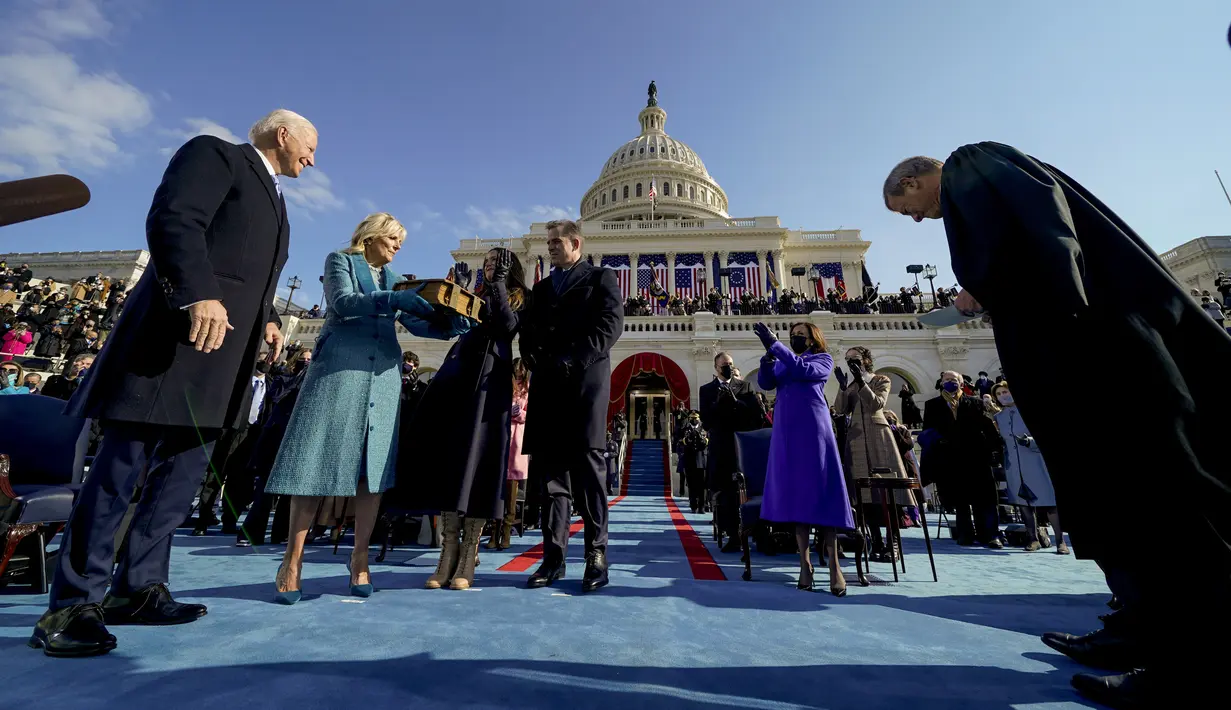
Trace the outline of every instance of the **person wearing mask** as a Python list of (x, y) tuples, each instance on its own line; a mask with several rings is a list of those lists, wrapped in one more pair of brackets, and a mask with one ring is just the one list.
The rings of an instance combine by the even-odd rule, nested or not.
[(217, 522), (214, 511), (220, 493), (226, 491), (221, 513), (222, 531), (223, 535), (238, 535), (237, 519), (239, 514), (247, 506), (252, 495), (252, 480), (243, 480), (249, 469), (248, 464), (256, 437), (249, 434), (259, 430), (258, 422), (265, 402), (269, 364), (266, 358), (256, 363), (251, 379), (251, 403), (248, 417), (237, 426), (226, 431), (216, 444), (206, 471), (200, 498), (197, 522), (192, 535), (203, 536), (209, 526)]
[(0, 346), (0, 360), (10, 360), (16, 355), (24, 356), (33, 339), (33, 334), (26, 323), (18, 322), (13, 329), (4, 334)]
[(38, 373), (28, 373), (25, 375), (24, 382), (25, 386), (30, 394), (41, 394), (41, 390), (40, 388), (42, 376)]
[(709, 443), (709, 437), (702, 426), (699, 412), (689, 412), (681, 428), (680, 464), (685, 478), (690, 508), (694, 514), (704, 512), (708, 506), (705, 480), (707, 464), (707, 450)]
[(393, 485), (397, 457), (400, 403), (401, 355), (395, 324), (400, 323), (415, 336), (446, 340), (466, 332), (471, 321), (460, 316), (442, 318), (417, 291), (393, 289), (402, 278), (388, 266), (401, 247), (407, 230), (389, 213), (373, 213), (356, 227), (348, 248), (327, 255), (324, 268), (324, 290), (328, 311), (315, 345), (314, 364), (307, 373), (265, 489), (267, 494), (291, 495), (290, 538), (275, 580), (275, 601), (289, 605), (300, 601), (303, 549), (314, 520), (326, 497), (354, 497), (355, 545), (348, 565), (352, 595), (366, 597), (374, 592), (368, 567), (369, 546), (382, 494)]
[(277, 501), (272, 534), (269, 539), (274, 545), (284, 542), (288, 534), (289, 498), (265, 493), (265, 483), (271, 471), (312, 358), (312, 350), (301, 350), (287, 360), (286, 373), (268, 378), (263, 415), (259, 433), (250, 434), (257, 437), (253, 452), (247, 464), (247, 473), (243, 480), (252, 480), (252, 506), (237, 534), (236, 546), (264, 545), (270, 514)]
[[(521, 317), (531, 300), (522, 265), (510, 249), (496, 248), (485, 254), (482, 283), (475, 289), (482, 302), (481, 323), (456, 341), (429, 384), (410, 427), (410, 439), (401, 442), (397, 476), (405, 483), (398, 491), (398, 507), (441, 513), (442, 550), (436, 571), (425, 582), (426, 589), (468, 590), (473, 583), (480, 537), (487, 520), (504, 518), (503, 496), (508, 476), (513, 410), (521, 417), (521, 407), (515, 403), (513, 340), (521, 328)], [(441, 411), (450, 411), (450, 417), (440, 417)]]
[(984, 371), (980, 371), (977, 378), (972, 386), (974, 390), (980, 397), (985, 396), (990, 396), (994, 382), (989, 378), (988, 373)]
[(571, 507), (575, 504), (583, 519), (586, 564), (582, 584), (582, 592), (593, 592), (609, 583), (606, 553), (608, 512), (603, 458), (611, 376), (610, 351), (622, 333), (624, 319), (618, 280), (614, 270), (590, 264), (583, 256), (582, 229), (570, 219), (547, 223), (547, 246), (554, 272), (534, 285), (533, 300), (524, 315), (520, 341), (522, 356), (531, 374), (536, 398), (535, 412), (527, 418), (523, 451), (532, 457), (535, 476), (541, 483), (545, 509), (542, 520), (544, 552), (543, 562), (526, 583), (533, 588), (548, 586), (565, 576), (567, 547), (570, 534)]
[(707, 488), (713, 495), (716, 520), (720, 533), (728, 539), (721, 551), (731, 553), (740, 552), (739, 529), (739, 490), (733, 475), (737, 469), (735, 433), (752, 428), (748, 423), (760, 417), (759, 406), (750, 396), (753, 391), (751, 384), (736, 377), (732, 358), (727, 352), (719, 352), (714, 359), (715, 379), (700, 387), (700, 419), (709, 436), (707, 460)]
[(1031, 552), (1050, 545), (1050, 540), (1045, 538), (1045, 527), (1040, 527), (1036, 511), (1041, 511), (1048, 517), (1055, 531), (1057, 547), (1056, 553), (1062, 555), (1070, 554), (1065, 542), (1056, 505), (1056, 495), (1044, 460), (1035, 441), (1016, 407), (1008, 383), (1000, 382), (994, 386), (992, 393), (1000, 406), (1000, 411), (993, 417), (1002, 441), (1003, 464), (1007, 485), (1008, 504), (1019, 506), (1028, 538), (1025, 550)]
[(920, 437), (924, 444), (921, 471), (938, 485), (945, 507), (956, 509), (956, 540), (959, 545), (970, 546), (977, 541), (992, 549), (1002, 549), (996, 507), (998, 499), (991, 458), (994, 448), (999, 445), (999, 437), (981, 399), (963, 394), (961, 387), (962, 376), (953, 370), (942, 373), (941, 396), (926, 401), (924, 412), (924, 434)]
[(29, 390), (24, 383), (24, 379), (25, 375), (24, 370), (20, 364), (10, 361), (0, 362), (0, 395), (9, 394), (29, 394)]
[(767, 350), (757, 374), (761, 390), (776, 390), (775, 419), (779, 424), (773, 428), (761, 515), (767, 521), (794, 524), (800, 559), (799, 589), (812, 591), (814, 570), (809, 556), (812, 526), (823, 527), (825, 551), (828, 558), (831, 594), (838, 598), (846, 595), (846, 583), (840, 568), (836, 531), (855, 528), (839, 450), (832, 428), (832, 417), (824, 395), (824, 388), (834, 367), (821, 331), (813, 323), (792, 323), (789, 350), (764, 323), (757, 323), (753, 330)]
[(59, 374), (49, 377), (43, 389), (42, 395), (68, 401), (79, 388), (95, 359), (94, 355), (85, 352), (70, 361), (67, 374)]
[(513, 400), (511, 416), (508, 468), (504, 493), (504, 513), (503, 520), (494, 520), (491, 539), (487, 545), (488, 549), (504, 550), (510, 546), (512, 529), (516, 523), (516, 511), (519, 492), (527, 479), (529, 466), (529, 457), (521, 452), (528, 399), (529, 374), (520, 357), (513, 360)]
[[(838, 367), (835, 372), (841, 388), (834, 406), (839, 414), (849, 417), (843, 453), (848, 488), (855, 489), (855, 480), (876, 475), (905, 479), (907, 473), (885, 412), (892, 385), (889, 377), (875, 373), (873, 355), (868, 348), (858, 346), (847, 350), (845, 357), (850, 372), (849, 377)], [(898, 552), (893, 546), (885, 547), (880, 527), (891, 529), (891, 520), (883, 520), (885, 512), (879, 496), (865, 490), (859, 504), (872, 532), (872, 550), (868, 558), (878, 562), (895, 562)], [(910, 491), (894, 491), (894, 506), (912, 507), (915, 501)]]
[(619, 449), (619, 445), (615, 440), (613, 432), (609, 430), (606, 435), (606, 444), (604, 456), (607, 470), (607, 492), (609, 496), (615, 495), (619, 480), (619, 462), (618, 457)]

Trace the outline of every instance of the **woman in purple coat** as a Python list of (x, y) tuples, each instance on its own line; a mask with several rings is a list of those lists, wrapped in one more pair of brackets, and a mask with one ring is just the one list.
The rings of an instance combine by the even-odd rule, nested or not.
[(855, 528), (830, 412), (823, 391), (834, 365), (819, 328), (813, 324), (801, 322), (791, 325), (789, 349), (761, 322), (753, 329), (767, 350), (758, 373), (758, 383), (762, 390), (777, 389), (769, 458), (761, 515), (764, 520), (795, 524), (801, 566), (798, 588), (811, 590), (814, 577), (809, 548), (812, 525), (825, 528), (825, 545), (828, 556), (831, 594), (838, 597), (846, 596), (846, 584), (839, 565), (836, 530)]

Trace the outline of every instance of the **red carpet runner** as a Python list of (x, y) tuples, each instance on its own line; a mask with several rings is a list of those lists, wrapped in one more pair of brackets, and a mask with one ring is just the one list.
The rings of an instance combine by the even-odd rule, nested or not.
[(698, 580), (717, 581), (726, 581), (725, 575), (674, 501), (671, 488), (672, 481), (669, 458), (665, 446), (663, 451), (664, 463), (664, 498), (674, 526), (679, 536), (694, 578)]

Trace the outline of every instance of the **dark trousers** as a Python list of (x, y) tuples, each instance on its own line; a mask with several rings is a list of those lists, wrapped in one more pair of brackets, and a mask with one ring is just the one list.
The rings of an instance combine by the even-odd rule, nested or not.
[[(249, 539), (253, 544), (260, 545), (265, 543), (266, 532), (268, 528), (271, 509), (274, 513), (273, 525), (270, 535), (270, 544), (279, 544), (286, 541), (289, 528), (289, 505), (291, 496), (264, 493), (265, 478), (257, 477), (254, 484), (255, 495), (252, 504), (238, 537)], [(255, 469), (249, 469), (249, 473), (255, 473)]]
[(955, 506), (956, 528), (955, 534), (958, 539), (967, 538), (973, 538), (984, 544), (999, 536), (999, 522), (996, 505), (992, 503), (971, 503), (961, 501), (954, 503), (947, 499), (944, 503)]
[(545, 456), (535, 454), (531, 466), (542, 478), (545, 494), (543, 529), (545, 559), (564, 560), (567, 551), (572, 508), (575, 502), (584, 524), (585, 551), (605, 551), (608, 538), (608, 511), (605, 487), (605, 466), (602, 449), (589, 449), (575, 454), (553, 452)]
[(225, 486), (226, 494), (222, 508), (221, 518), (225, 529), (233, 528), (241, 511), (251, 502), (253, 482), (248, 464), (256, 436), (249, 436), (251, 428), (246, 424), (241, 427), (225, 431), (214, 447), (201, 492), (197, 527), (203, 530), (211, 517), (220, 494)]
[(690, 508), (699, 510), (704, 507), (706, 498), (706, 472), (704, 468), (692, 467), (685, 467), (685, 479)]
[[(117, 422), (105, 422), (103, 443), (79, 492), (63, 536), (50, 595), (50, 609), (103, 601), (110, 579), (112, 594), (123, 597), (152, 584), (167, 582), (172, 534), (188, 513), (218, 431)], [(143, 470), (149, 470), (118, 562), (115, 558), (115, 538)]]

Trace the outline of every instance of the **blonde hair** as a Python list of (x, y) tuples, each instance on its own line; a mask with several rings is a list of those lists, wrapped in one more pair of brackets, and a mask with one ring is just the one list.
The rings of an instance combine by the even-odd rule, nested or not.
[(249, 142), (255, 145), (266, 136), (285, 126), (290, 133), (303, 138), (306, 132), (317, 133), (313, 124), (301, 115), (285, 109), (276, 109), (256, 122), (250, 129), (248, 136)]
[(396, 238), (400, 244), (406, 238), (406, 230), (400, 222), (390, 214), (385, 212), (372, 213), (358, 224), (352, 236), (349, 247), (344, 250), (345, 253), (358, 254), (363, 253), (368, 243), (378, 237), (390, 236)]

